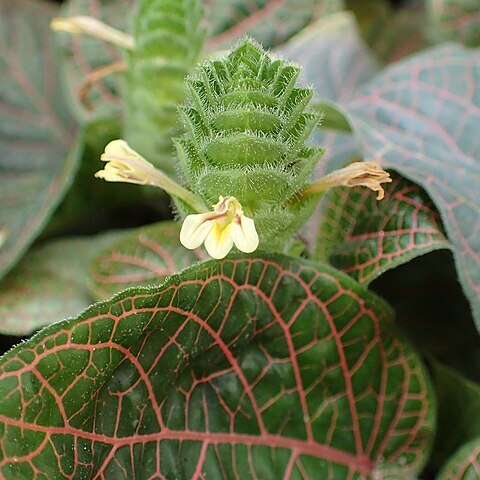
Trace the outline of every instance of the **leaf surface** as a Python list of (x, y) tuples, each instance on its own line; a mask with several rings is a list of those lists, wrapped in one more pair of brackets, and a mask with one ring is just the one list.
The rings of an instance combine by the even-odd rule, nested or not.
[[(86, 77), (91, 73), (121, 60), (121, 53), (116, 47), (106, 42), (83, 35), (73, 36), (69, 34), (57, 33), (57, 41), (61, 50), (62, 70), (67, 96), (76, 117), (81, 122), (87, 122), (114, 117), (118, 117), (121, 107), (121, 101), (119, 95), (119, 82), (118, 75), (108, 75), (91, 85), (83, 101), (79, 99), (79, 88)], [(111, 26), (122, 31), (128, 31), (128, 24), (129, 14), (135, 4), (135, 0), (70, 0), (62, 10), (62, 16), (86, 15), (98, 19)]]
[(97, 255), (93, 260), (90, 269), (90, 287), (94, 296), (99, 299), (107, 298), (120, 291), (129, 287), (150, 285), (162, 283), (166, 277), (178, 272), (206, 257), (202, 249), (191, 251), (186, 249), (179, 243), (180, 228), (178, 223), (166, 221), (135, 230)]
[(460, 448), (451, 458), (439, 474), (436, 480), (477, 480), (480, 476), (480, 436)]
[(398, 60), (423, 48), (428, 45), (425, 35), (425, 8), (422, 2), (402, 4), (401, 8), (391, 6), (391, 2), (383, 0), (371, 0), (367, 2), (349, 2), (349, 7), (354, 11), (362, 36), (378, 58), (385, 63), (390, 63)]
[(416, 353), (396, 334), (390, 311), (382, 301), (348, 277), (329, 267), (277, 255), (260, 258), (233, 257), (222, 262), (208, 261), (171, 278), (162, 286), (126, 290), (111, 300), (91, 307), (79, 317), (50, 326), (6, 354), (0, 362), (1, 473), (3, 478), (74, 478), (121, 479), (280, 478), (372, 478), (414, 474), (421, 469), (429, 450), (434, 419), (434, 404), (428, 379)]
[(111, 233), (98, 236), (55, 241), (34, 249), (26, 254), (16, 267), (0, 283), (0, 334), (24, 336), (44, 326), (73, 315), (89, 306), (92, 302), (87, 286), (88, 276), (87, 266), (95, 254), (118, 238), (121, 233)]
[(60, 200), (74, 173), (78, 154), (75, 148), (68, 154), (76, 128), (68, 114), (61, 94), (57, 71), (56, 55), (48, 23), (56, 10), (46, 3), (20, 0), (13, 2), (1, 2), (0, 7), (0, 238), (0, 276), (6, 273), (29, 246), (41, 229)]
[(364, 89), (361, 94), (348, 107), (355, 125), (364, 157), (382, 160), (382, 167), (395, 169), (424, 188), (439, 210), (448, 236), (454, 247), (459, 275), (480, 329), (480, 202), (480, 141), (477, 133), (480, 122), (480, 57), (477, 51), (468, 50), (458, 45), (446, 45), (424, 52), (388, 68)]
[(427, 0), (426, 5), (428, 16), (428, 29), (431, 39), (436, 42), (450, 41), (455, 40), (471, 47), (476, 47), (480, 46), (480, 5), (478, 1), (474, 0)]
[(480, 436), (480, 385), (465, 378), (456, 371), (437, 363), (431, 365), (432, 376), (438, 401), (438, 430), (435, 440), (433, 455), (431, 461), (437, 466), (442, 466), (448, 458), (463, 444)]
[(385, 185), (385, 199), (378, 201), (371, 191), (363, 187), (350, 188), (340, 187), (332, 190), (323, 204), (322, 217), (323, 221), (318, 235), (316, 258), (328, 260), (337, 268), (341, 269), (362, 283), (369, 283), (384, 272), (423, 254), (439, 249), (451, 248), (439, 222), (438, 214), (429, 198), (421, 188), (397, 174), (392, 173), (393, 182)]
[(343, 9), (343, 0), (237, 0), (230, 2), (222, 0), (205, 0), (206, 16), (211, 38), (207, 44), (210, 49), (230, 48), (233, 43), (245, 35), (252, 36), (266, 48), (280, 45), (314, 21), (319, 18)]

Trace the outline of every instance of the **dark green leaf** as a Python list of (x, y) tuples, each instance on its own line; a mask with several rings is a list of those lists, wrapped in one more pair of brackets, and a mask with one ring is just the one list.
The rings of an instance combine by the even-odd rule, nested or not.
[(178, 272), (204, 258), (203, 250), (188, 251), (179, 242), (180, 226), (175, 222), (162, 222), (157, 224), (137, 229), (103, 251), (93, 260), (90, 270), (91, 279), (90, 284), (91, 291), (96, 298), (103, 299), (129, 287), (158, 284), (162, 283), (166, 277)]
[(11, 335), (26, 335), (40, 328), (75, 314), (89, 306), (92, 302), (87, 286), (88, 280), (88, 266), (94, 255), (117, 239), (121, 233), (111, 233), (98, 236), (55, 241), (28, 252), (12, 272), (7, 275), (0, 283), (0, 333)]
[(459, 275), (480, 329), (480, 164), (480, 144), (477, 133), (480, 122), (480, 57), (478, 52), (469, 50), (457, 45), (449, 45), (430, 50), (390, 67), (364, 90), (362, 95), (349, 104), (349, 108), (361, 145), (364, 157), (381, 159), (383, 167), (395, 169), (424, 188), (439, 210), (448, 236), (454, 247)]
[(317, 240), (316, 258), (329, 261), (336, 267), (344, 271), (362, 283), (368, 283), (387, 270), (409, 261), (415, 257), (437, 249), (451, 248), (439, 224), (438, 214), (431, 201), (422, 189), (397, 174), (392, 173), (393, 182), (385, 185), (385, 198), (379, 202), (371, 191), (362, 187), (351, 188), (339, 187), (329, 193), (322, 210), (322, 223)]
[(442, 466), (448, 458), (462, 445), (480, 435), (480, 386), (466, 379), (454, 370), (433, 362), (431, 370), (438, 403), (438, 428), (433, 451), (432, 462), (438, 467)]
[(476, 329), (469, 304), (458, 281), (452, 250), (437, 250), (416, 258), (410, 262), (388, 271), (370, 283), (369, 288), (389, 302), (395, 312), (395, 323), (404, 331), (419, 353), (427, 357), (433, 357), (442, 363), (454, 368), (475, 381), (480, 381), (480, 346)]
[(279, 256), (208, 261), (173, 277), (162, 286), (127, 290), (109, 301), (92, 307), (77, 318), (52, 325), (5, 355), (0, 362), (1, 475), (7, 480), (15, 478), (90, 478), (142, 480), (152, 478), (192, 479), (211, 478), (317, 479), (322, 478), (407, 478), (420, 470), (428, 454), (434, 419), (434, 400), (424, 368), (407, 343), (396, 335), (390, 312), (383, 302), (354, 281), (329, 267)]
[(313, 106), (313, 110), (322, 114), (323, 116), (322, 120), (318, 127), (324, 129), (329, 129), (344, 133), (353, 133), (348, 118), (338, 105), (328, 100), (318, 100)]
[(76, 147), (68, 153), (76, 128), (66, 111), (58, 80), (56, 56), (49, 27), (49, 22), (55, 11), (49, 4), (24, 0), (12, 2), (0, 2), (0, 237), (4, 237), (4, 242), (0, 241), (0, 276), (10, 269), (31, 243), (42, 228), (61, 198), (73, 175), (78, 155)]

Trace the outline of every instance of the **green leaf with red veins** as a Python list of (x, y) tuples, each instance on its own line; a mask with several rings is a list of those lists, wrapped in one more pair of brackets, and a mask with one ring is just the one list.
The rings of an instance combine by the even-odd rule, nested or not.
[[(355, 18), (351, 13), (342, 12), (321, 20), (310, 26), (281, 47), (280, 52), (285, 57), (298, 63), (302, 68), (301, 78), (305, 84), (313, 85), (318, 96), (332, 102), (346, 102), (360, 86), (373, 78), (378, 68), (366, 45), (362, 41), (357, 30)], [(325, 153), (316, 168), (314, 176), (316, 178), (343, 167), (353, 159), (359, 159), (359, 149), (352, 134), (324, 129), (318, 129), (313, 136), (314, 143), (325, 148)], [(313, 215), (306, 229), (306, 239), (311, 245), (312, 250), (316, 250), (316, 241), (322, 217), (320, 205)]]
[(258, 258), (234, 256), (221, 262), (208, 261), (172, 277), (161, 286), (130, 289), (105, 302), (93, 306), (78, 317), (52, 325), (7, 353), (0, 361), (1, 476), (5, 479), (22, 478), (173, 479), (227, 478), (231, 479), (276, 478), (290, 479), (347, 478), (406, 478), (420, 471), (429, 453), (436, 408), (429, 381), (417, 355), (397, 332), (386, 304), (355, 281), (330, 267), (279, 255)]
[(104, 299), (129, 287), (159, 284), (163, 282), (166, 277), (178, 272), (206, 257), (204, 251), (200, 249), (191, 251), (184, 248), (179, 242), (180, 230), (179, 224), (175, 222), (163, 222), (141, 228), (133, 231), (101, 252), (94, 258), (90, 267), (90, 289), (95, 298)]
[(480, 436), (470, 442), (469, 442), (459, 449), (451, 458), (436, 478), (436, 480), (478, 480), (480, 477)]
[[(86, 122), (118, 116), (121, 109), (121, 101), (119, 95), (119, 79), (117, 73), (107, 76), (91, 85), (84, 100), (79, 100), (79, 88), (86, 77), (97, 70), (122, 60), (121, 53), (118, 48), (106, 42), (83, 35), (74, 36), (64, 33), (55, 33), (60, 48), (62, 72), (64, 77), (64, 86), (73, 111), (77, 119), (82, 122)], [(125, 32), (128, 30), (129, 15), (135, 4), (135, 0), (69, 0), (61, 12), (62, 17), (85, 15), (98, 19), (111, 26)]]
[(70, 182), (76, 166), (78, 153), (75, 149), (68, 154), (73, 138), (75, 127), (65, 108), (58, 79), (56, 57), (49, 23), (56, 10), (49, 4), (24, 0), (12, 2), (0, 2), (0, 277), (10, 269), (35, 238), (57, 205)]
[(426, 5), (428, 16), (428, 28), (431, 39), (436, 42), (443, 42), (448, 40), (461, 42), (470, 47), (476, 47), (480, 46), (480, 3), (476, 0), (427, 0)]
[(364, 89), (362, 94), (348, 105), (357, 133), (364, 157), (382, 159), (382, 167), (395, 169), (424, 188), (440, 212), (448, 236), (454, 247), (459, 275), (480, 329), (480, 173), (480, 141), (477, 133), (480, 122), (480, 57), (478, 51), (466, 49), (458, 45), (447, 45), (427, 51), (391, 66)]
[(78, 238), (55, 241), (34, 249), (27, 253), (12, 272), (7, 275), (0, 283), (0, 333), (21, 336), (29, 334), (40, 328), (76, 314), (93, 303), (88, 291), (88, 264), (97, 252), (111, 244), (122, 234), (117, 232), (92, 237)]
[(205, 16), (211, 37), (206, 46), (213, 50), (230, 48), (232, 44), (246, 34), (254, 38), (266, 48), (280, 45), (314, 21), (319, 18), (338, 11), (344, 7), (344, 0), (237, 0), (229, 2), (222, 0), (205, 0)]
[(438, 214), (429, 198), (421, 188), (397, 174), (392, 173), (393, 182), (385, 185), (385, 198), (379, 202), (371, 191), (363, 187), (350, 188), (340, 187), (330, 191), (323, 205), (322, 216), (323, 221), (318, 235), (316, 258), (331, 262), (336, 267), (344, 271), (362, 283), (369, 283), (384, 272), (416, 257), (438, 249), (450, 248), (450, 244), (446, 238), (439, 222)]

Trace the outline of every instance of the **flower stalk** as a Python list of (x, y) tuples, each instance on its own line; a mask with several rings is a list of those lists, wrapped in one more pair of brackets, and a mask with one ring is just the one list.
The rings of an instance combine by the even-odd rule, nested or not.
[(207, 210), (202, 200), (190, 191), (184, 188), (164, 173), (155, 167), (134, 150), (123, 140), (114, 140), (107, 145), (104, 152), (101, 157), (102, 161), (106, 162), (104, 169), (95, 173), (95, 177), (103, 179), (110, 182), (122, 182), (159, 187), (172, 196), (181, 200), (195, 211), (201, 213)]

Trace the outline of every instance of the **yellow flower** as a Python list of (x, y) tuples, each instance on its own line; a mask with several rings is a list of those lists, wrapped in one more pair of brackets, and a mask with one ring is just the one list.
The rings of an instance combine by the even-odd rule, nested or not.
[(154, 166), (132, 149), (129, 146), (124, 140), (114, 140), (107, 145), (104, 152), (100, 158), (107, 163), (103, 169), (95, 173), (95, 177), (100, 178), (112, 182), (123, 182), (139, 184), (141, 185), (152, 184), (158, 173)]
[(150, 163), (137, 152), (130, 147), (126, 141), (119, 139), (110, 142), (105, 148), (104, 152), (101, 156), (101, 160), (107, 162), (103, 170), (96, 172), (95, 177), (103, 179), (110, 182), (123, 182), (144, 185), (149, 185), (161, 188), (169, 194), (182, 200), (195, 210), (199, 212), (205, 212), (206, 208), (202, 200), (193, 193), (180, 185), (163, 172)]
[(216, 259), (222, 259), (228, 254), (234, 245), (242, 252), (251, 253), (257, 249), (259, 242), (253, 219), (246, 217), (238, 200), (232, 196), (220, 197), (217, 204), (213, 206), (214, 210), (207, 213), (187, 215), (183, 223), (180, 234), (180, 241), (187, 249), (196, 249), (205, 241), (205, 247), (209, 255)]

